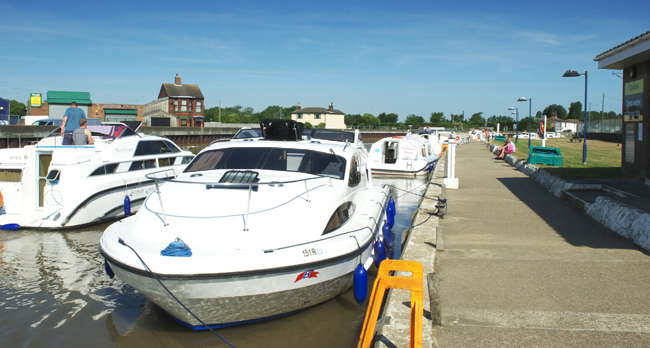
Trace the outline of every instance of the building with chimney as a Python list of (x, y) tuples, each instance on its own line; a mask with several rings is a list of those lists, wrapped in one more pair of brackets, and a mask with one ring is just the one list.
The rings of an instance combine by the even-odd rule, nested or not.
[(143, 110), (143, 121), (146, 125), (153, 126), (182, 127), (203, 127), (204, 123), (204, 112), (205, 110), (204, 97), (198, 85), (194, 84), (182, 84), (181, 77), (177, 73), (174, 83), (163, 83), (157, 100), (144, 105)]
[(309, 123), (316, 127), (323, 122), (326, 129), (345, 129), (346, 127), (344, 120), (344, 113), (339, 110), (334, 109), (332, 103), (330, 103), (328, 108), (316, 107), (310, 107), (302, 108), (298, 102), (296, 110), (291, 113), (291, 119), (303, 123)]

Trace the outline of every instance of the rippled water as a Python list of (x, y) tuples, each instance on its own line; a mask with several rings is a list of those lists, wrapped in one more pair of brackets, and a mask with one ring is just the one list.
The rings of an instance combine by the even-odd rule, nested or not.
[[(65, 346), (120, 347), (220, 347), (226, 345), (209, 332), (194, 332), (179, 324), (132, 288), (117, 279), (112, 280), (105, 274), (103, 261), (96, 246), (103, 231), (108, 225), (99, 225), (91, 228), (66, 232), (8, 231), (0, 230), (0, 331), (0, 341), (3, 347), (61, 347)], [(282, 347), (306, 345), (310, 347), (355, 347), (365, 315), (366, 306), (357, 306), (351, 290), (337, 298), (305, 311), (269, 321), (219, 330), (220, 334), (238, 347)], [(395, 191), (397, 213), (394, 230), (397, 234), (396, 242), (407, 237), (399, 234), (410, 226), (411, 214), (417, 207), (419, 197), (405, 191), (414, 191), (420, 195), (425, 188), (425, 179), (373, 179), (374, 185), (386, 184), (397, 187)], [(374, 266), (369, 273), (372, 282), (377, 271)]]

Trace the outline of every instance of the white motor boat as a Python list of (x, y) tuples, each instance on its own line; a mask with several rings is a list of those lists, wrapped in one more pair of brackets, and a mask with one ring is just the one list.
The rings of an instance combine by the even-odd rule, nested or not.
[(94, 144), (80, 146), (62, 145), (62, 138), (58, 128), (35, 144), (17, 148), (0, 149), (0, 223), (3, 229), (31, 228), (42, 229), (74, 228), (109, 221), (125, 216), (125, 209), (135, 212), (155, 186), (155, 182), (144, 175), (166, 168), (171, 176), (182, 172), (194, 156), (191, 152), (183, 151), (171, 141), (163, 137), (140, 134), (123, 123), (105, 123), (100, 126), (87, 126), (93, 136)]
[[(262, 138), (252, 136), (212, 144), (203, 150), (176, 179), (154, 174), (147, 176), (161, 181), (159, 188), (150, 194), (137, 214), (108, 226), (99, 243), (99, 250), (116, 276), (140, 292), (180, 322), (194, 329), (229, 326), (267, 319), (311, 307), (335, 297), (352, 286), (354, 267), (368, 269), (373, 263), (373, 245), (379, 246), (389, 194), (389, 187), (373, 187), (367, 167), (367, 155), (359, 134), (321, 129), (303, 130), (300, 122), (286, 120), (263, 120), (261, 124)], [(180, 246), (186, 257), (163, 256), (172, 246)]]
[(433, 162), (440, 156), (441, 146), (440, 138), (437, 132), (412, 135), (409, 131), (406, 136), (396, 136), (384, 138), (372, 144), (368, 152), (369, 166), (373, 175), (402, 175), (411, 176), (426, 175), (431, 172)]

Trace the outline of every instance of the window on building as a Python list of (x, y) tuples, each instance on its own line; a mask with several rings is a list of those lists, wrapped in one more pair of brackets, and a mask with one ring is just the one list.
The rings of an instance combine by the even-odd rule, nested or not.
[(201, 112), (201, 107), (202, 107), (201, 103), (202, 105), (201, 101), (196, 101), (196, 112), (199, 113)]
[(297, 119), (302, 119), (303, 117), (303, 115), (301, 114), (297, 114)]
[(315, 114), (314, 118), (315, 116), (315, 119), (321, 119), (321, 114)]
[(174, 103), (174, 111), (179, 111), (179, 107), (178, 100), (175, 100)]
[(182, 100), (181, 103), (181, 111), (184, 112), (182, 111), (187, 111), (187, 100)]
[(187, 126), (187, 122), (188, 122), (186, 118), (181, 118), (181, 125), (182, 127), (186, 127)]

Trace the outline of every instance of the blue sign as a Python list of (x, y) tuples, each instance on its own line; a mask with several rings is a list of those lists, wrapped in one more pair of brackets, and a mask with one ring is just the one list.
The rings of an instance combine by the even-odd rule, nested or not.
[(0, 98), (0, 119), (4, 120), (8, 120), (8, 118), (10, 111), (10, 102), (7, 100), (3, 98)]

